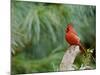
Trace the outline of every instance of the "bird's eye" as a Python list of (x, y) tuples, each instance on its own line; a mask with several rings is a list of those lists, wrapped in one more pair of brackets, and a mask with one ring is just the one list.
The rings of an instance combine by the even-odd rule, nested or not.
[(66, 29), (69, 30), (69, 28)]

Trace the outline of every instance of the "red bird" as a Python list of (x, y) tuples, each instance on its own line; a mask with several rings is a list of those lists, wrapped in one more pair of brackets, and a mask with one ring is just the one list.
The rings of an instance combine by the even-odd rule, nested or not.
[(65, 38), (67, 42), (71, 45), (79, 45), (81, 51), (84, 52), (84, 48), (81, 44), (80, 42), (80, 38), (78, 37), (77, 33), (74, 29), (72, 25), (73, 24), (68, 24), (66, 30), (65, 29), (66, 33)]

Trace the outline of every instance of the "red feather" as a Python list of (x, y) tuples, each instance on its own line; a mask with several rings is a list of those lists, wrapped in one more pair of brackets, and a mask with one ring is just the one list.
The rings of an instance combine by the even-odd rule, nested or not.
[(67, 42), (71, 45), (79, 45), (81, 51), (83, 52), (84, 51), (84, 47), (82, 46), (80, 42), (80, 38), (78, 37), (77, 33), (74, 29), (72, 25), (73, 24), (68, 24), (67, 26), (65, 38)]

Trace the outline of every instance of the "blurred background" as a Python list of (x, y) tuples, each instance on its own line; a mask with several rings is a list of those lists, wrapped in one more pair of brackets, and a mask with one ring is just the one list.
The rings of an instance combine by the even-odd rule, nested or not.
[(60, 71), (59, 70), (59, 66), (65, 51), (66, 51), (69, 45), (68, 44), (65, 39), (65, 29), (67, 25), (67, 24), (72, 23), (76, 31), (77, 31), (82, 43), (85, 47), (87, 50), (87, 55), (85, 56), (80, 54), (77, 57), (74, 64), (73, 64), (76, 70), (80, 70), (80, 68), (87, 66), (89, 66), (93, 68), (91, 69), (95, 69), (96, 64), (95, 60), (96, 44), (96, 6), (80, 5), (65, 4), (47, 3), (29, 2), (25, 2), (12, 0), (11, 3), (11, 56), (12, 58), (11, 63), (11, 67), (12, 71), (11, 73), (12, 75), (16, 74), (27, 73), (48, 72)]

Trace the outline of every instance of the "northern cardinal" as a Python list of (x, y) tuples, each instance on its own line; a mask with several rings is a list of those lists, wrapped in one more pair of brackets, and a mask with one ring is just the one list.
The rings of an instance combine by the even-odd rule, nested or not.
[(71, 45), (79, 45), (80, 49), (82, 52), (83, 54), (84, 50), (84, 47), (81, 45), (80, 38), (79, 38), (77, 33), (74, 29), (72, 25), (73, 24), (68, 24), (66, 30), (65, 29), (66, 33), (65, 38), (67, 42)]

